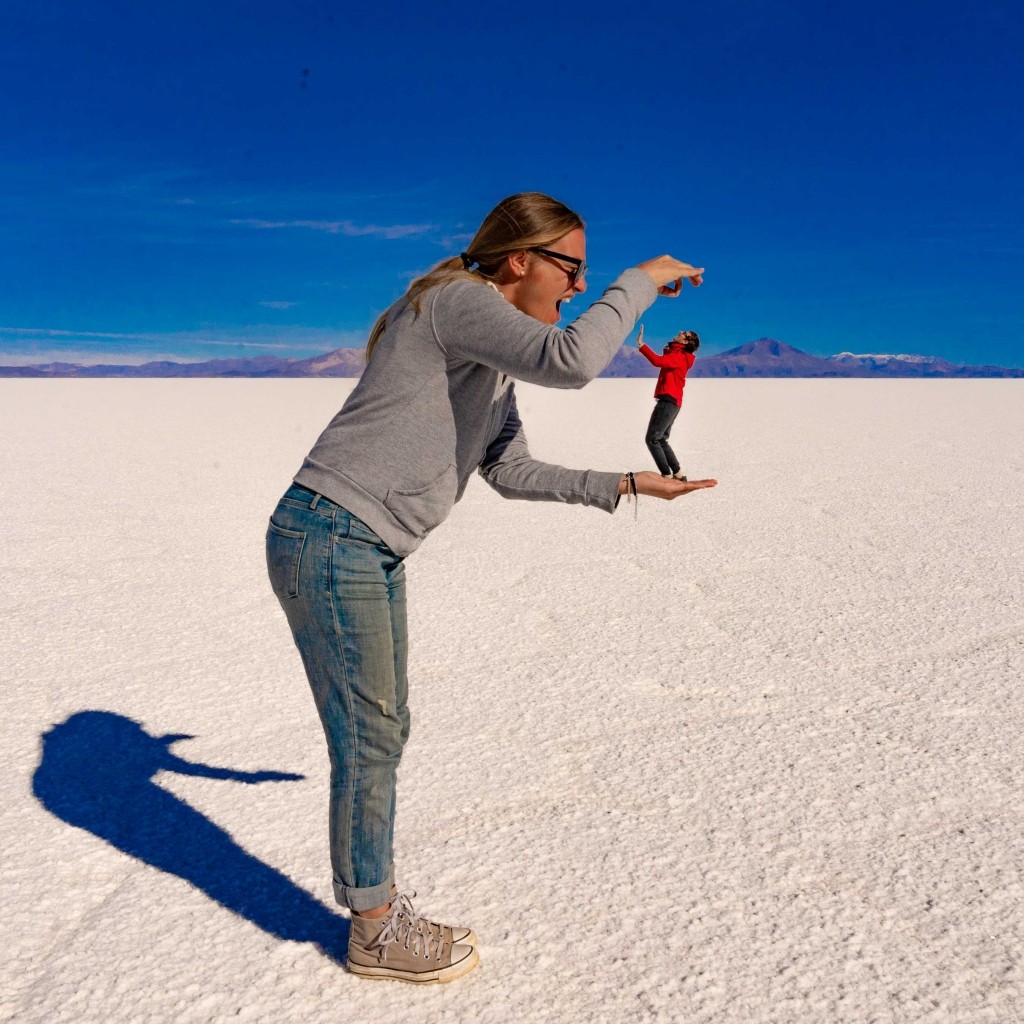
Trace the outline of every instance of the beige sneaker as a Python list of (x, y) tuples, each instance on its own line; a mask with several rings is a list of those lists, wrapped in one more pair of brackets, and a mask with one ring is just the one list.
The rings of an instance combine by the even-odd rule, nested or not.
[(399, 893), (393, 900), (390, 911), (380, 918), (368, 919), (352, 915), (348, 954), (348, 970), (362, 977), (398, 980), (421, 984), (440, 983), (451, 981), (473, 970), (480, 962), (475, 945), (454, 941), (455, 934), (466, 933), (462, 939), (473, 933), (461, 928), (454, 934), (450, 927), (429, 921), (415, 914), (409, 897)]

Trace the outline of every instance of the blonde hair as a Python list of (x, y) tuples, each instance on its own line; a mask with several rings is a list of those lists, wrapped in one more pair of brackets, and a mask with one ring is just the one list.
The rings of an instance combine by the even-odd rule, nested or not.
[[(419, 313), (421, 296), (429, 289), (453, 280), (464, 279), (485, 283), (497, 274), (506, 258), (517, 251), (550, 245), (571, 231), (584, 228), (584, 222), (580, 216), (560, 202), (545, 194), (537, 192), (524, 192), (507, 197), (497, 204), (484, 219), (464, 254), (443, 260), (408, 286), (405, 297)], [(368, 341), (365, 354), (367, 362), (386, 327), (387, 310), (377, 319)]]

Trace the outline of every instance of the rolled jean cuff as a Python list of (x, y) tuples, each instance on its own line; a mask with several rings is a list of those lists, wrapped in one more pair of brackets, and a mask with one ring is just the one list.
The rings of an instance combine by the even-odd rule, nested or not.
[(346, 886), (335, 878), (333, 884), (336, 901), (342, 906), (354, 911), (360, 912), (377, 908), (391, 901), (394, 885), (394, 869), (393, 864), (389, 871), (387, 880), (377, 886), (360, 888)]

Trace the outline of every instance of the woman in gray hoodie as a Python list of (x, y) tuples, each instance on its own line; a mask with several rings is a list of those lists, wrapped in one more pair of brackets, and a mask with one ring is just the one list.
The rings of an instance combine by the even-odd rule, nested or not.
[(348, 968), (358, 975), (423, 983), (452, 980), (477, 966), (476, 936), (471, 930), (428, 921), (395, 888), (393, 845), (396, 772), (409, 731), (404, 560), (447, 515), (475, 470), (504, 497), (577, 503), (613, 512), (621, 495), (645, 494), (668, 499), (716, 484), (713, 480), (682, 482), (650, 472), (628, 473), (572, 470), (532, 459), (516, 406), (514, 379), (559, 388), (581, 388), (600, 373), (657, 295), (679, 295), (684, 278), (699, 286), (703, 270), (665, 255), (623, 272), (587, 310), (564, 329), (557, 328), (562, 306), (586, 290), (585, 233), (581, 218), (551, 196), (524, 192), (503, 200), (485, 219), (464, 254), (443, 261), (418, 281), (378, 319), (369, 339), (366, 370), (349, 397), (312, 448), (274, 512), (267, 531), (268, 570), (304, 663), (325, 733), (331, 764), (329, 827), (335, 896), (352, 913)]

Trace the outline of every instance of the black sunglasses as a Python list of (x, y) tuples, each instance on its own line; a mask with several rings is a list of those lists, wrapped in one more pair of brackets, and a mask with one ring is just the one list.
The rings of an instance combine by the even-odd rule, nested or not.
[(577, 258), (540, 247), (533, 247), (530, 251), (535, 252), (553, 259), (567, 262), (573, 264), (573, 269), (562, 268), (569, 276), (570, 284), (574, 286), (576, 283), (584, 278), (588, 269), (587, 265), (585, 261)]

